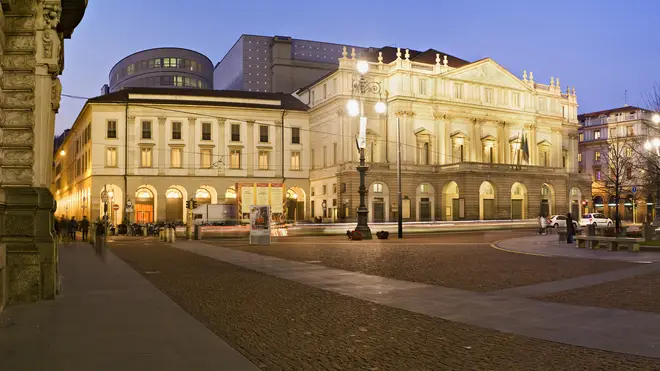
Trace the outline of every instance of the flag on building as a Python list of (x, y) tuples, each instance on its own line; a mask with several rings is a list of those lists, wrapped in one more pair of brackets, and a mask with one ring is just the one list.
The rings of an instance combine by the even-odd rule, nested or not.
[(522, 151), (522, 157), (528, 164), (529, 162), (529, 149), (528, 140), (526, 135), (523, 131), (521, 147)]

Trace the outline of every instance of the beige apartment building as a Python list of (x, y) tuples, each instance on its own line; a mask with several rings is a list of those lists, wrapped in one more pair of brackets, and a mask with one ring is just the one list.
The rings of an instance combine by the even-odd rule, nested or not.
[[(423, 52), (386, 47), (361, 53), (344, 49), (338, 68), (311, 85), (296, 92), (300, 99), (309, 105), (310, 141), (310, 206), (311, 216), (352, 221), (359, 202), (358, 152), (356, 148), (359, 120), (347, 114), (346, 105), (354, 94), (353, 85), (360, 78), (355, 66), (360, 58), (370, 62), (366, 79), (381, 85), (380, 94), (367, 93), (363, 104), (367, 119), (366, 144), (369, 221), (394, 221), (397, 217), (397, 185), (396, 180), (397, 124), (401, 131), (403, 217), (405, 221), (504, 219), (520, 219), (571, 211), (579, 216), (582, 200), (591, 200), (591, 178), (578, 172), (578, 140), (577, 97), (574, 89), (562, 90), (559, 78), (549, 77), (549, 84), (539, 84), (531, 71), (519, 78), (489, 58), (471, 63), (432, 49)], [(378, 99), (387, 103), (387, 113), (379, 116), (373, 108)], [(521, 160), (523, 134), (527, 140), (528, 160)]]
[[(274, 212), (284, 218), (294, 213), (305, 215), (308, 202), (309, 174), (307, 106), (289, 94), (162, 88), (128, 88), (116, 92), (89, 99), (84, 106), (63, 143), (56, 152), (53, 191), (57, 204), (56, 216), (81, 218), (84, 214), (95, 220), (104, 214), (103, 191), (109, 195), (108, 216), (112, 222), (186, 222), (185, 201), (194, 199), (199, 203), (224, 203), (237, 205), (239, 218), (250, 204), (269, 202)], [(267, 197), (259, 199), (257, 194)]]
[[(625, 106), (612, 109), (582, 114), (578, 117), (580, 125), (579, 134), (579, 147), (578, 160), (580, 171), (591, 178), (592, 182), (593, 197), (588, 203), (590, 211), (603, 213), (614, 220), (617, 204), (612, 189), (606, 186), (606, 172), (613, 170), (607, 165), (608, 152), (611, 143), (617, 141), (622, 145), (627, 146), (626, 151), (633, 157), (639, 157), (647, 137), (647, 129), (652, 123), (653, 112), (635, 106)], [(655, 189), (648, 189), (644, 175), (644, 167), (630, 166), (630, 179), (624, 173), (625, 185), (618, 204), (621, 220), (631, 222), (652, 222), (655, 217)]]

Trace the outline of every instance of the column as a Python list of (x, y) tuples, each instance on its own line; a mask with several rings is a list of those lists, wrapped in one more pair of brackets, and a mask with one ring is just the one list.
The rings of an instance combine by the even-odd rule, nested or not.
[(242, 155), (245, 160), (246, 168), (248, 177), (252, 177), (254, 174), (254, 164), (256, 156), (257, 156), (255, 143), (254, 138), (254, 120), (247, 120), (246, 139), (246, 146), (244, 147)]
[(120, 161), (120, 166), (125, 166), (126, 171), (127, 175), (131, 175), (135, 173), (135, 169), (139, 166), (139, 155), (138, 148), (134, 145), (136, 142), (135, 134), (136, 130), (135, 125), (136, 116), (128, 116), (127, 119), (126, 132), (123, 134), (126, 135), (126, 141), (128, 145), (124, 152), (126, 156), (120, 156), (121, 159), (123, 157), (123, 161), (124, 162)]
[(444, 121), (444, 137), (443, 139), (445, 151), (443, 155), (444, 160), (443, 163), (445, 164), (449, 164), (453, 162), (453, 147), (451, 141), (451, 117), (445, 114)]
[[(199, 155), (196, 153), (200, 152), (197, 144), (196, 133), (197, 135), (196, 124), (196, 117), (188, 117), (188, 138), (184, 141), (188, 145), (184, 148), (184, 152), (183, 156), (188, 158), (187, 165), (184, 161), (184, 166), (187, 166), (188, 170), (188, 176), (195, 176), (195, 169), (200, 168), (197, 160)], [(200, 135), (201, 138), (201, 132)]]
[(153, 165), (153, 160), (157, 161), (158, 171), (159, 175), (165, 175), (165, 164), (167, 156), (169, 156), (169, 149), (166, 145), (166, 129), (165, 125), (166, 121), (166, 117), (158, 117), (158, 131), (156, 144), (153, 149), (152, 156), (152, 167)]
[[(226, 129), (226, 119), (219, 119), (217, 127), (217, 146), (214, 150), (215, 152), (212, 158), (212, 163), (222, 160), (223, 166), (219, 166), (217, 169), (218, 175), (222, 175), (229, 165), (229, 154), (227, 150)], [(218, 190), (218, 199), (221, 200), (220, 190)], [(224, 194), (222, 194), (222, 199), (224, 199)]]
[(473, 118), (470, 119), (471, 125), (469, 136), (470, 136), (469, 147), (469, 161), (476, 162), (478, 161), (478, 153), (477, 148), (481, 148), (480, 138), (478, 138), (477, 129), (477, 119)]
[(536, 135), (536, 125), (532, 124), (533, 125), (529, 125), (529, 141), (528, 145), (529, 151), (530, 165), (537, 165), (538, 163), (538, 149)]
[(498, 128), (497, 134), (498, 138), (498, 163), (505, 164), (509, 162), (508, 158), (509, 154), (506, 145), (509, 139), (505, 137), (505, 130), (506, 122), (502, 121), (497, 122)]
[[(0, 164), (0, 211), (2, 223), (0, 250), (0, 311), (7, 304), (53, 299), (56, 295), (58, 275), (56, 246), (53, 235), (53, 213), (56, 207), (50, 189), (53, 154), (54, 120), (60, 105), (61, 85), (58, 76), (62, 73), (63, 49), (63, 38), (70, 35), (71, 25), (59, 24), (62, 11), (59, 0), (48, 1), (24, 0), (11, 2), (2, 0), (1, 17), (4, 30), (0, 27), (0, 38), (2, 42), (1, 66), (2, 86), (0, 93)], [(79, 15), (73, 12), (68, 14), (75, 18)]]

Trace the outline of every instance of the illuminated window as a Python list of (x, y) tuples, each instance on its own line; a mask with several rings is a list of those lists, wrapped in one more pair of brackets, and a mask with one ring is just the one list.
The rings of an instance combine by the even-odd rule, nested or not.
[(139, 189), (136, 193), (136, 197), (138, 198), (145, 199), (149, 199), (153, 198), (153, 194), (147, 189), (141, 188), (143, 189)]
[(579, 133), (579, 142), (583, 142), (584, 140), (584, 133)]
[(429, 185), (427, 184), (421, 184), (420, 187), (420, 193), (428, 193), (429, 191)]
[(595, 132), (594, 130), (594, 139), (596, 139), (596, 140), (601, 138), (601, 132), (600, 130), (596, 130)]
[(225, 198), (228, 199), (236, 199), (237, 197), (236, 191), (234, 187), (235, 186), (228, 187), (225, 193)]
[(152, 167), (152, 149), (150, 148), (143, 148), (145, 147), (141, 148), (141, 167)]
[(170, 163), (172, 168), (182, 168), (182, 158), (183, 153), (182, 148), (171, 148), (171, 161)]
[(115, 147), (107, 147), (106, 150), (106, 166), (109, 167), (116, 167), (117, 165), (117, 148)]
[(239, 149), (235, 149), (230, 151), (230, 169), (240, 169), (241, 167), (241, 150)]
[(372, 189), (374, 193), (382, 193), (383, 191), (383, 184), (379, 183), (375, 183), (374, 185), (373, 183)]
[(291, 152), (291, 170), (301, 170), (300, 152)]
[(577, 156), (578, 162), (580, 162), (582, 161), (582, 153), (578, 153), (578, 158)]
[(259, 171), (260, 170), (268, 170), (269, 166), (269, 152), (267, 151), (259, 151), (258, 164)]
[(601, 155), (600, 151), (596, 151), (594, 157), (595, 161), (600, 161), (601, 157)]
[(201, 149), (200, 156), (200, 167), (203, 168), (211, 168), (212, 163), (211, 158), (212, 160), (212, 149), (208, 149), (204, 148), (206, 149)]
[(183, 198), (183, 197), (180, 191), (174, 188), (171, 188), (166, 191), (166, 198), (170, 199), (173, 198)]
[(205, 189), (201, 189), (201, 188), (197, 190), (195, 194), (195, 199), (206, 199), (211, 198), (211, 196), (209, 192)]

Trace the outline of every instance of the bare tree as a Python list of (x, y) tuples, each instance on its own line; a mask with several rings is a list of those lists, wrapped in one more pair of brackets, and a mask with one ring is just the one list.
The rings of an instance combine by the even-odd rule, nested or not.
[(630, 192), (636, 181), (636, 165), (637, 157), (633, 148), (635, 143), (634, 139), (626, 136), (617, 136), (611, 137), (601, 145), (601, 162), (600, 179), (597, 179), (598, 186), (604, 194), (614, 197), (615, 203), (615, 222), (617, 233), (620, 231), (621, 218), (619, 212), (619, 205), (622, 194)]

